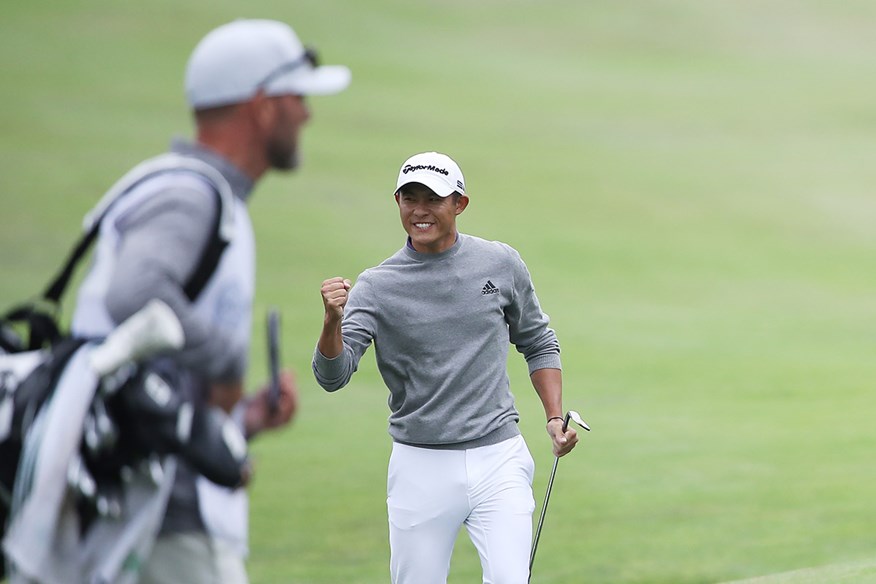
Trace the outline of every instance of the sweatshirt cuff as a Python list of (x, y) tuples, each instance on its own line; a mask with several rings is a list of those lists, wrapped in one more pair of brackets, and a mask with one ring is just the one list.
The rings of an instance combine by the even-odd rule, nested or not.
[(534, 357), (527, 361), (530, 376), (534, 371), (542, 369), (562, 369), (561, 360), (559, 354), (548, 354)]
[(321, 353), (318, 347), (314, 350), (313, 363), (313, 367), (323, 379), (330, 380), (334, 380), (340, 378), (343, 374), (345, 367), (343, 356), (343, 352), (333, 358), (328, 358)]

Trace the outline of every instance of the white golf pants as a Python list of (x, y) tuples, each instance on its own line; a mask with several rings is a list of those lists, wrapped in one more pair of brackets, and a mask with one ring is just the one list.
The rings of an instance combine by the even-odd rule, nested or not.
[(484, 584), (527, 584), (532, 528), (532, 515), (535, 505), (531, 488), (535, 464), (521, 435), (493, 445), (465, 450), (439, 450), (415, 447), (394, 443), (389, 464), (387, 498), (391, 554), (390, 570), (393, 584), (445, 584), (454, 544), (461, 526), (465, 525), (481, 559)]

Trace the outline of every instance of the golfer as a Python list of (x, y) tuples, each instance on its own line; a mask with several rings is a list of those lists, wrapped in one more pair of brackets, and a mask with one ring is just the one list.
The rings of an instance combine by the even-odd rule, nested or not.
[(432, 151), (409, 157), (400, 170), (394, 194), (408, 241), (396, 254), (360, 275), (355, 287), (341, 276), (323, 281), (321, 292), (326, 313), (312, 364), (318, 383), (329, 392), (347, 385), (369, 345), (374, 342), (378, 367), (390, 392), (389, 432), (394, 442), (388, 470), (387, 498), (391, 554), (390, 569), (393, 584), (436, 584), (446, 582), (454, 541), (463, 524), (480, 555), (484, 584), (526, 584), (534, 502), (531, 485), (535, 465), (517, 425), (518, 419), (506, 369), (509, 341), (526, 357), (532, 383), (543, 405), (555, 456), (564, 456), (579, 440), (572, 427), (563, 432), (562, 380), (559, 342), (538, 302), (527, 268), (518, 253), (508, 245), (458, 233), (456, 221), (469, 203), (462, 171), (450, 157)]

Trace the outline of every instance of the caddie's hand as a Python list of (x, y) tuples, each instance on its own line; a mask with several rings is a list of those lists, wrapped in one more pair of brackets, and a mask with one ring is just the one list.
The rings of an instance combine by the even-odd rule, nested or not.
[(322, 283), (321, 292), (326, 314), (326, 316), (336, 320), (342, 319), (345, 305), (346, 305), (349, 291), (352, 285), (350, 280), (339, 277), (335, 277), (326, 280)]
[(245, 412), (245, 425), (247, 437), (251, 437), (263, 430), (278, 428), (289, 424), (297, 413), (299, 400), (297, 386), (293, 372), (288, 369), (282, 369), (279, 376), (279, 393), (276, 410), (272, 411), (270, 407), (270, 387), (266, 386), (261, 389), (250, 399)]
[(552, 418), (547, 424), (547, 431), (553, 442), (553, 452), (555, 456), (561, 457), (569, 453), (575, 446), (578, 442), (578, 436), (577, 432), (571, 425), (567, 426), (565, 433), (563, 431), (563, 419), (559, 418)]

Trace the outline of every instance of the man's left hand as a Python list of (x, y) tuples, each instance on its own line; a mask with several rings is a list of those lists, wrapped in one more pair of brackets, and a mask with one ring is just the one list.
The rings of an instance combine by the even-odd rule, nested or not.
[(266, 429), (275, 429), (289, 424), (297, 413), (299, 400), (297, 385), (291, 370), (284, 369), (280, 372), (279, 381), (279, 394), (276, 403), (276, 408), (272, 410), (270, 402), (270, 387), (266, 386), (248, 400), (244, 417), (245, 430), (248, 438)]
[(563, 429), (563, 419), (559, 418), (552, 418), (547, 424), (547, 431), (553, 442), (553, 452), (555, 456), (561, 457), (569, 453), (575, 446), (578, 442), (578, 435), (576, 430), (568, 425), (564, 434)]

